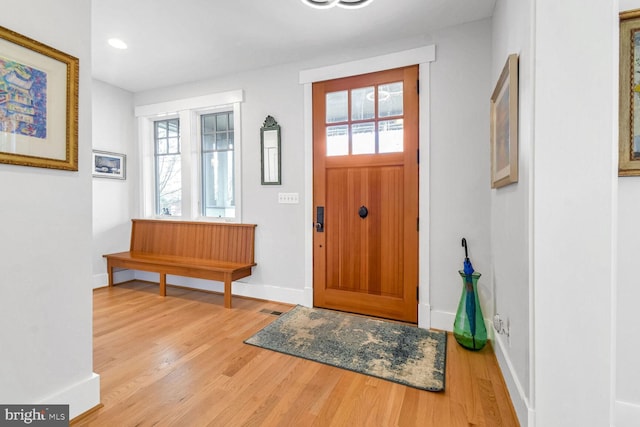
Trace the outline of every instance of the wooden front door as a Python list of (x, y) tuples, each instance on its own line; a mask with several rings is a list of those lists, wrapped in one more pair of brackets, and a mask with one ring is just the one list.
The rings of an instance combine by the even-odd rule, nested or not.
[(314, 195), (314, 302), (315, 306), (417, 323), (418, 242), (418, 66), (403, 68), (329, 81), (313, 83)]

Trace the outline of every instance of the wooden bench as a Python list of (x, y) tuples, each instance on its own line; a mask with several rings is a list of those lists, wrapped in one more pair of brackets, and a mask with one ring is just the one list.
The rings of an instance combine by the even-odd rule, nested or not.
[(224, 306), (231, 309), (231, 282), (251, 275), (254, 263), (254, 241), (256, 224), (243, 224), (183, 221), (132, 219), (130, 251), (103, 255), (107, 260), (107, 268), (110, 287), (114, 285), (113, 280), (114, 268), (122, 268), (155, 272), (160, 273), (160, 295), (166, 296), (166, 275), (168, 274), (220, 281), (224, 282)]

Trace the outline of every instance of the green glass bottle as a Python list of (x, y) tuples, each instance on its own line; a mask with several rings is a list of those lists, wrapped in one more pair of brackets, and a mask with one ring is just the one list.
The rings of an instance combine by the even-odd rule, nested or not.
[(463, 290), (454, 323), (453, 333), (456, 340), (459, 344), (468, 349), (476, 351), (481, 349), (486, 345), (487, 339), (487, 332), (482, 312), (479, 301), (477, 289), (477, 282), (481, 274), (476, 271), (469, 275), (460, 270), (459, 273), (462, 278), (463, 284)]

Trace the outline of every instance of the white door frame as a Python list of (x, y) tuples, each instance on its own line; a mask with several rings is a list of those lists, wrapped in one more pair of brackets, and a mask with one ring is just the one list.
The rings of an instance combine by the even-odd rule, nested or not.
[(313, 211), (313, 131), (312, 108), (312, 82), (329, 80), (418, 64), (420, 81), (419, 118), (419, 140), (421, 168), (419, 174), (419, 208), (421, 237), (419, 241), (419, 284), (418, 327), (429, 328), (431, 323), (429, 297), (429, 228), (429, 177), (430, 95), (430, 63), (436, 60), (435, 45), (423, 47), (355, 61), (301, 71), (299, 77), (299, 83), (304, 85), (304, 171), (305, 189), (304, 212), (309, 225), (305, 230), (305, 271), (304, 306), (313, 307), (313, 229), (312, 225)]

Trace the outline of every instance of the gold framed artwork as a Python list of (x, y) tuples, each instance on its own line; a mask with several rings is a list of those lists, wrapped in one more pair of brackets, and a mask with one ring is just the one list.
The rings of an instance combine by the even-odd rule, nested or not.
[(15, 32), (0, 26), (0, 163), (78, 171), (78, 99), (79, 59)]
[(620, 49), (619, 90), (619, 163), (618, 172), (619, 176), (640, 176), (640, 10), (620, 13)]
[(505, 64), (491, 98), (490, 120), (491, 124), (490, 132), (491, 154), (491, 188), (498, 188), (518, 182), (518, 54), (511, 54)]

